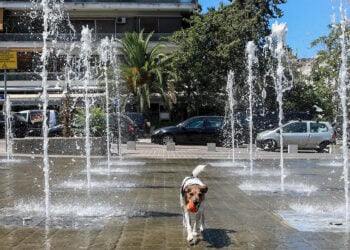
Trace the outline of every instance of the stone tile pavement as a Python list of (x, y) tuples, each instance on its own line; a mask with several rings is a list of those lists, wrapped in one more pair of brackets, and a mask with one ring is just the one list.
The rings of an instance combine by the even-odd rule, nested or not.
[[(59, 186), (71, 181), (75, 185), (75, 177), (79, 182), (85, 180), (84, 159), (50, 156), (51, 168), (53, 218), (49, 221), (44, 218), (43, 210), (34, 205), (43, 201), (43, 183), (41, 158), (24, 157), (28, 162), (14, 164), (0, 163), (3, 168), (0, 173), (0, 249), (284, 249), (349, 249), (349, 232), (303, 232), (294, 228), (275, 213), (276, 209), (286, 208), (290, 197), (282, 193), (273, 195), (250, 195), (242, 191), (238, 186), (241, 178), (234, 175), (226, 168), (209, 168), (200, 176), (208, 186), (206, 215), (207, 229), (194, 245), (187, 244), (179, 206), (179, 187), (183, 178), (190, 174), (195, 165), (230, 159), (231, 153), (229, 149), (219, 148), (214, 152), (208, 152), (206, 147), (196, 146), (177, 146), (175, 151), (167, 151), (163, 146), (150, 144), (146, 141), (140, 141), (136, 146), (136, 150), (128, 150), (123, 146), (123, 158), (126, 163), (133, 160), (144, 161), (144, 165), (138, 166), (130, 164), (113, 166), (110, 174), (104, 175), (99, 164), (105, 159), (93, 157), (92, 169), (100, 172), (92, 177), (92, 190), (86, 193), (80, 185), (70, 189)], [(341, 157), (338, 155), (304, 152), (296, 154), (285, 154), (286, 158), (306, 160), (321, 158), (328, 160)], [(79, 204), (78, 210), (88, 213), (84, 215), (55, 212), (63, 207), (69, 208), (73, 204)], [(279, 153), (256, 152), (255, 157), (259, 159), (278, 159)], [(241, 148), (236, 151), (238, 159), (250, 159), (246, 148)], [(40, 211), (26, 225), (22, 214), (34, 213), (36, 208)], [(108, 216), (102, 212), (110, 205), (117, 213)], [(118, 160), (119, 156), (114, 156), (112, 160)], [(102, 187), (97, 185), (112, 183)], [(89, 211), (90, 206), (94, 211)], [(3, 208), (15, 208), (8, 210)]]

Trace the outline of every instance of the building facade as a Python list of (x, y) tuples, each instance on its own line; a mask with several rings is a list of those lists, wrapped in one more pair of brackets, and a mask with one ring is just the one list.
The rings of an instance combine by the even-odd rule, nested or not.
[[(143, 30), (144, 34), (154, 32), (151, 43), (157, 43), (164, 37), (169, 36), (175, 31), (185, 27), (184, 18), (188, 18), (197, 7), (197, 0), (66, 0), (62, 3), (51, 0), (48, 6), (58, 12), (59, 18), (68, 19), (57, 27), (59, 35), (55, 39), (55, 43), (51, 42), (50, 34), (47, 38), (49, 49), (58, 51), (65, 48), (69, 48), (71, 44), (80, 41), (82, 28), (87, 25), (92, 31), (93, 46), (97, 46), (100, 40), (106, 37), (122, 38), (125, 32), (139, 32)], [(17, 59), (17, 69), (7, 69), (0, 56), (0, 81), (4, 82), (0, 86), (0, 106), (4, 101), (4, 92), (8, 93), (14, 110), (37, 105), (40, 101), (40, 96), (42, 91), (41, 60), (43, 44), (43, 14), (41, 1), (4, 0), (0, 2), (0, 53), (15, 52)], [(49, 105), (59, 105), (62, 88), (58, 79), (62, 79), (61, 75), (64, 71), (66, 57), (63, 53), (53, 52), (47, 60), (48, 79), (47, 81), (48, 91), (51, 95)], [(78, 56), (79, 52), (72, 51), (72, 56)], [(169, 54), (173, 47), (168, 42)], [(99, 92), (98, 84), (92, 88)], [(98, 60), (98, 55), (93, 55)]]

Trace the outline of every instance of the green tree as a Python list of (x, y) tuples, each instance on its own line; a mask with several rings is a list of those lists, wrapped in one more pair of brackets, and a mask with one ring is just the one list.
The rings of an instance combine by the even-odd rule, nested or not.
[[(245, 89), (244, 90), (246, 76), (245, 55), (245, 47), (248, 41), (254, 41), (260, 52), (264, 43), (264, 38), (270, 33), (269, 22), (272, 18), (280, 17), (283, 14), (277, 5), (287, 2), (284, 0), (237, 0), (226, 6), (221, 5), (218, 10), (211, 9), (205, 14), (195, 13), (188, 21), (190, 27), (174, 33), (170, 40), (178, 46), (178, 50), (175, 51), (172, 62), (172, 68), (177, 76), (177, 91), (184, 94), (188, 115), (198, 114), (210, 111), (217, 112), (223, 112), (223, 95), (225, 91), (226, 80), (228, 71), (232, 69), (235, 73), (236, 91), (236, 100), (243, 100)], [(263, 75), (264, 69), (264, 63), (260, 63), (258, 71)]]
[(166, 71), (167, 57), (161, 50), (163, 45), (159, 43), (152, 48), (149, 43), (153, 33), (148, 34), (146, 38), (143, 37), (143, 30), (138, 35), (136, 32), (130, 33), (125, 33), (125, 37), (120, 40), (121, 47), (120, 50), (123, 56), (124, 61), (121, 65), (121, 74), (131, 94), (138, 98), (139, 111), (144, 112), (146, 108), (150, 108), (150, 93), (161, 93), (163, 97), (167, 102), (169, 100), (168, 95), (169, 83), (164, 75)]
[[(339, 104), (339, 96), (337, 90), (339, 82), (339, 74), (341, 63), (341, 32), (339, 24), (332, 25), (329, 25), (330, 31), (327, 36), (322, 36), (311, 43), (313, 47), (321, 45), (323, 49), (319, 51), (313, 61), (309, 81), (317, 94), (317, 105), (323, 109), (325, 118), (331, 121), (337, 115)], [(347, 45), (347, 52), (349, 49), (349, 45)], [(347, 32), (348, 34), (348, 27)]]

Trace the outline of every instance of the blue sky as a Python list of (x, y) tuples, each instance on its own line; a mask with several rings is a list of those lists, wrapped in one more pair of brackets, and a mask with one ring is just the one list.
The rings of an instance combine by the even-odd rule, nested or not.
[[(317, 52), (317, 48), (310, 48), (310, 43), (317, 38), (324, 35), (328, 35), (329, 31), (327, 25), (332, 22), (332, 14), (339, 18), (340, 14), (338, 5), (341, 0), (287, 0), (287, 3), (280, 6), (284, 13), (283, 17), (276, 20), (280, 23), (285, 22), (288, 28), (287, 41), (288, 45), (293, 49), (293, 52), (297, 54), (299, 58), (314, 57)], [(230, 2), (226, 0), (199, 0), (199, 2), (205, 11), (209, 7), (213, 7), (217, 8), (220, 2), (227, 4)], [(349, 14), (350, 12), (350, 6), (346, 0), (343, 0), (344, 10), (345, 8)]]

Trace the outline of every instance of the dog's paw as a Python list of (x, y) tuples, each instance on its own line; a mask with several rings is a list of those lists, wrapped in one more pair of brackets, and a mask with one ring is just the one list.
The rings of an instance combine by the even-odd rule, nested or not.
[(198, 232), (197, 231), (193, 231), (192, 234), (194, 237), (198, 236)]
[(201, 225), (200, 228), (200, 232), (203, 233), (206, 228), (204, 225)]
[(188, 242), (192, 242), (194, 239), (193, 234), (188, 234), (187, 239)]

